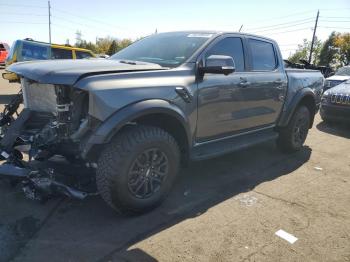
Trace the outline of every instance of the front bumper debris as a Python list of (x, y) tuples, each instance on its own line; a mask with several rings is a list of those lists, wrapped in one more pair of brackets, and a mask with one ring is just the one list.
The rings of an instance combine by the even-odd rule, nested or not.
[[(4, 164), (0, 165), (0, 178), (11, 180), (12, 184), (20, 184), (24, 193), (27, 198), (34, 200), (44, 201), (55, 196), (63, 195), (72, 198), (82, 200), (89, 196), (96, 195), (96, 189), (91, 187), (94, 183), (92, 174), (92, 170), (88, 170), (90, 174), (86, 174), (85, 183), (83, 186), (81, 184), (79, 189), (69, 184), (65, 178), (65, 174), (57, 172), (54, 168), (47, 167), (41, 168), (30, 163), (25, 167), (19, 167), (12, 163), (5, 162)], [(81, 188), (85, 185), (85, 190)], [(74, 184), (74, 181), (69, 181), (73, 184)]]
[(27, 123), (34, 113), (26, 108), (18, 115), (18, 109), (23, 100), (22, 91), (8, 104), (0, 115), (0, 160), (4, 161), (0, 168), (0, 179), (9, 179), (13, 185), (21, 185), (23, 191), (26, 197), (35, 200), (44, 201), (54, 196), (61, 195), (77, 199), (84, 199), (90, 195), (96, 195), (94, 168), (87, 168), (82, 165), (77, 166), (78, 170), (73, 174), (69, 175), (69, 169), (73, 169), (71, 163), (67, 169), (61, 172), (59, 167), (67, 166), (67, 162), (58, 164), (51, 160), (49, 155), (43, 161), (33, 160), (33, 148), (28, 151), (28, 161), (24, 161), (22, 153), (15, 148), (22, 146), (27, 146), (23, 139), (20, 137), (21, 131)]

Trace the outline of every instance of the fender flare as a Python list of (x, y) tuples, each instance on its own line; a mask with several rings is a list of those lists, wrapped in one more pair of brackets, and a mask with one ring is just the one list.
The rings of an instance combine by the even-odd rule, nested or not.
[(308, 96), (313, 98), (313, 99), (315, 103), (315, 110), (317, 106), (316, 103), (316, 97), (314, 92), (309, 88), (302, 88), (296, 93), (290, 102), (286, 106), (286, 110), (283, 110), (279, 119), (277, 126), (282, 127), (287, 126), (291, 118), (297, 107), (301, 101), (303, 99)]
[(189, 129), (189, 120), (179, 107), (165, 100), (157, 99), (150, 99), (130, 104), (117, 111), (104, 121), (94, 132), (82, 146), (82, 157), (85, 158), (87, 157), (95, 145), (99, 145), (103, 144), (108, 143), (117, 132), (128, 123), (140, 117), (152, 114), (158, 114), (156, 113), (167, 114), (175, 118), (181, 122), (183, 128), (185, 129), (189, 146), (191, 142), (191, 137)]

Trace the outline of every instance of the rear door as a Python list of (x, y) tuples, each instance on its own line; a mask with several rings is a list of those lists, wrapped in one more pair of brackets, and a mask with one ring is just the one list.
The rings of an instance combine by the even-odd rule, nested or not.
[(241, 107), (241, 113), (240, 126), (244, 129), (252, 129), (272, 125), (275, 123), (282, 109), (287, 88), (287, 78), (282, 64), (279, 60), (279, 52), (272, 41), (253, 37), (247, 37), (246, 42), (249, 57), (248, 62), (248, 69), (244, 79), (240, 79), (247, 84), (241, 89), (242, 99), (244, 103)]

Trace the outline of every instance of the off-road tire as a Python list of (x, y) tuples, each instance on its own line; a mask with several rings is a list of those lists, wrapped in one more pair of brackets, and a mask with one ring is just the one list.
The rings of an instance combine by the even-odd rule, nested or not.
[[(300, 150), (303, 146), (304, 143), (307, 136), (310, 125), (311, 118), (311, 114), (309, 110), (306, 106), (302, 105), (296, 109), (287, 126), (279, 130), (279, 136), (277, 140), (277, 145), (282, 152), (291, 153)], [(296, 133), (299, 132), (299, 135)]]
[[(167, 132), (157, 127), (151, 126), (136, 125), (127, 128), (116, 136), (103, 150), (98, 160), (98, 165), (96, 175), (96, 181), (98, 190), (101, 196), (107, 204), (119, 213), (128, 214), (135, 214), (147, 212), (159, 205), (169, 192), (173, 184), (179, 169), (180, 153), (178, 145), (174, 138)], [(161, 185), (159, 190), (146, 199), (138, 199), (129, 189), (130, 178), (129, 171), (133, 164), (143, 151), (152, 149), (159, 148), (166, 156), (169, 166), (167, 174)]]

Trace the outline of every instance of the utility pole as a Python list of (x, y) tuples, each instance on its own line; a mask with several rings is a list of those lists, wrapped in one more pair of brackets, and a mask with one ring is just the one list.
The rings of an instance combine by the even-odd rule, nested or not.
[(48, 1), (48, 10), (49, 24), (49, 42), (51, 45), (51, 8), (50, 1)]
[(242, 24), (239, 30), (240, 33), (242, 28), (243, 28), (243, 24)]
[(312, 41), (310, 50), (309, 61), (308, 61), (311, 65), (312, 55), (313, 49), (315, 38), (316, 31), (318, 22), (319, 14), (319, 9), (317, 13), (317, 14), (314, 28), (313, 33)]

